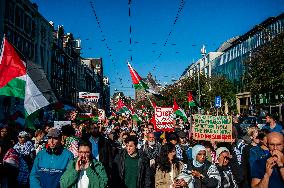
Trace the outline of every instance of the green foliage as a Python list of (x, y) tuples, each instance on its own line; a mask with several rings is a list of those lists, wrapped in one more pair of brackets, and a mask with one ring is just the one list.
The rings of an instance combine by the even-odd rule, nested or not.
[[(215, 96), (221, 96), (223, 103), (227, 101), (232, 110), (235, 108), (235, 93), (236, 91), (232, 83), (227, 78), (218, 76), (212, 76), (211, 78), (207, 78), (203, 75), (200, 75), (200, 87), (201, 99), (200, 104), (202, 108), (205, 108), (205, 110), (209, 110), (214, 104)], [(198, 79), (196, 75), (190, 78), (186, 78), (174, 84), (169, 86), (161, 92), (162, 94), (168, 98), (168, 100), (162, 101), (157, 102), (158, 105), (163, 106), (172, 106), (174, 98), (180, 106), (185, 109), (188, 109), (188, 102), (187, 96), (189, 91), (193, 91), (192, 92), (194, 96), (198, 101)]]
[(244, 76), (246, 90), (251, 92), (254, 95), (262, 94), (270, 92), (272, 95), (279, 94), (284, 94), (284, 32), (273, 39), (272, 41), (268, 42), (263, 46), (252, 52), (251, 58), (245, 61), (246, 70), (246, 74)]

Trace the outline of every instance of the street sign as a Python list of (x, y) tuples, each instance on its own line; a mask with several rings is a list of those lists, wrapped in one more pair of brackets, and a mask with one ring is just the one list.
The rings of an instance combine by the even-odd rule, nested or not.
[(221, 97), (220, 96), (216, 96), (215, 99), (215, 106), (216, 108), (220, 108), (221, 106)]

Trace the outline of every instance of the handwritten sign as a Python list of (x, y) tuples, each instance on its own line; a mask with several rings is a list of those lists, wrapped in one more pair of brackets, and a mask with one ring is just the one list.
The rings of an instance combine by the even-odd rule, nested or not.
[(199, 115), (197, 114), (193, 116), (192, 132), (194, 140), (211, 140), (225, 142), (231, 142), (232, 140), (232, 117), (230, 116), (219, 116), (203, 115)]
[(172, 108), (164, 107), (156, 107), (155, 110), (155, 127), (156, 131), (174, 131), (173, 116), (173, 110)]

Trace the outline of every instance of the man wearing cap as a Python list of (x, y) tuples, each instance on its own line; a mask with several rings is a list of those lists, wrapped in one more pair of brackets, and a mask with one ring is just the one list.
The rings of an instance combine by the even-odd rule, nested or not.
[(40, 151), (36, 157), (31, 173), (30, 178), (30, 188), (36, 188), (40, 187), (45, 188), (59, 188), (60, 186), (59, 182), (61, 177), (64, 172), (69, 161), (73, 158), (73, 154), (62, 146), (61, 141), (61, 132), (57, 129), (50, 129), (47, 135), (48, 139), (48, 143), (47, 144), (46, 149)]

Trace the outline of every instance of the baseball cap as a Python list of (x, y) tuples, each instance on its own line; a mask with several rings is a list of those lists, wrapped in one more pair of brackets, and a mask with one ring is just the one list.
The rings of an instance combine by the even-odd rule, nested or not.
[(61, 134), (61, 133), (58, 129), (54, 128), (52, 129), (50, 129), (47, 135), (47, 137), (49, 137), (58, 138)]

